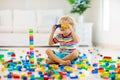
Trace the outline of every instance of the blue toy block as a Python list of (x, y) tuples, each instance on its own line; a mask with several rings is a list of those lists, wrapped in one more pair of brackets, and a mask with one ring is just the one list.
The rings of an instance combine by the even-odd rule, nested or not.
[(9, 73), (7, 76), (7, 78), (11, 79), (12, 78), (12, 74)]
[(47, 74), (49, 78), (50, 76), (51, 78), (52, 74)]
[(117, 72), (112, 72), (111, 75), (112, 73), (111, 80), (115, 80), (116, 76), (115, 77), (116, 73)]
[(79, 74), (84, 74), (81, 72), (79, 72)]
[(44, 74), (43, 73), (39, 71), (38, 74), (40, 75)]
[(24, 80), (28, 80), (27, 76), (23, 76), (22, 79)]
[(76, 74), (75, 76), (71, 76), (70, 79), (78, 79), (78, 76)]
[(78, 56), (78, 57), (81, 61), (83, 59), (82, 56)]
[(71, 71), (67, 71), (67, 76), (71, 77), (70, 76), (70, 75), (72, 72)]
[(91, 64), (87, 61), (86, 64), (89, 65)]
[(14, 52), (10, 52), (6, 53), (9, 55), (16, 54)]
[(30, 55), (34, 56), (34, 51), (30, 51)]
[(33, 40), (33, 38), (30, 38), (30, 42), (34, 41)]
[(56, 28), (60, 28), (61, 26), (61, 24), (56, 24), (56, 26), (55, 24)]
[(17, 66), (18, 71), (21, 71), (22, 67), (23, 66)]
[[(31, 38), (30, 42), (31, 46), (33, 44), (33, 40)], [(31, 43), (32, 43), (32, 44), (31, 45)]]
[(31, 68), (28, 70), (34, 72), (35, 70), (35, 68)]
[(30, 78), (30, 80), (36, 80), (36, 78)]
[(40, 74), (40, 77), (44, 77), (43, 73), (41, 76)]
[(114, 77), (112, 78), (111, 79), (111, 80), (115, 80), (115, 77)]
[(83, 55), (84, 56), (86, 56), (85, 52)]
[(93, 52), (88, 52), (91, 54), (93, 54)]
[(35, 77), (35, 75), (31, 74), (30, 79), (31, 80), (36, 80)]
[(59, 65), (60, 70), (63, 70), (64, 69), (64, 65)]
[(109, 66), (109, 62), (105, 62), (105, 65), (108, 66)]
[(98, 65), (99, 64), (95, 63), (94, 62), (93, 67), (97, 67)]
[(82, 57), (84, 59), (88, 58), (87, 57), (85, 53), (84, 53)]
[(115, 65), (111, 65), (110, 67), (111, 69), (115, 69)]
[(45, 67), (49, 67), (49, 64), (44, 64)]
[(93, 74), (97, 74), (98, 73), (98, 69), (97, 68), (92, 71)]

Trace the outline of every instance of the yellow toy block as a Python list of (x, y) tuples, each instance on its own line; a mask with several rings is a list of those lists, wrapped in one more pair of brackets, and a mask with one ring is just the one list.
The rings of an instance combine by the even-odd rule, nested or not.
[(80, 78), (83, 79), (85, 79), (86, 75), (85, 77), (85, 74), (80, 74)]
[(87, 69), (91, 71), (93, 70), (93, 66), (87, 66)]
[(34, 58), (30, 58), (30, 62), (33, 63), (34, 63)]
[(58, 70), (58, 65), (55, 65), (53, 66), (55, 70)]
[(5, 71), (5, 67), (3, 66), (2, 65), (1, 72), (4, 72)]
[(67, 25), (63, 24), (61, 24), (61, 27), (64, 28), (69, 28)]
[(119, 78), (120, 78), (120, 74), (116, 74), (116, 77)]
[(21, 73), (21, 77), (26, 76), (26, 74), (25, 73)]

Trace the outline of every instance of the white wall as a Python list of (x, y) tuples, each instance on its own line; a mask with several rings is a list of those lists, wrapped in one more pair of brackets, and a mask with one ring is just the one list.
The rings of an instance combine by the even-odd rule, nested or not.
[(103, 40), (100, 40), (102, 36), (101, 33), (100, 20), (100, 0), (91, 0), (91, 5), (89, 9), (85, 12), (85, 21), (88, 22), (92, 22), (93, 24), (93, 33), (92, 31), (93, 37), (93, 43), (97, 44), (98, 43)]
[(85, 17), (86, 15), (85, 20), (88, 22), (92, 22), (94, 23), (93, 30), (93, 42), (96, 44), (106, 46), (116, 47), (120, 46), (120, 35), (119, 37), (120, 31), (120, 15), (119, 17), (120, 11), (120, 4), (119, 6), (120, 0), (110, 0), (110, 6), (109, 4), (110, 8), (110, 14), (109, 19), (110, 17), (109, 31), (104, 31), (103, 28), (100, 23), (100, 15), (101, 11), (100, 13), (101, 8), (100, 4), (100, 0), (92, 0), (92, 7), (87, 11)]
[(110, 34), (109, 35), (111, 39), (111, 42), (115, 44), (116, 45), (120, 45), (120, 35), (119, 37), (120, 31), (120, 0), (111, 0), (110, 3)]
[[(119, 23), (120, 19), (120, 15), (119, 17), (120, 12), (120, 8), (118, 7), (120, 7), (119, 2), (120, 4), (120, 0), (110, 0), (110, 24), (109, 29), (110, 27), (109, 31), (104, 31), (102, 30), (102, 26), (100, 24), (100, 1), (102, 0), (91, 0), (91, 8), (90, 8), (86, 11), (84, 15), (85, 15), (85, 22), (92, 22), (94, 23), (93, 30), (93, 42), (96, 44), (114, 45), (120, 45), (120, 36), (119, 38), (120, 30), (119, 32), (120, 28), (120, 21)], [(67, 0), (0, 0), (0, 9), (12, 9), (10, 10), (17, 9), (35, 9), (33, 10), (38, 9), (62, 9), (64, 10), (64, 14), (70, 14), (69, 12), (71, 8), (69, 2), (68, 4)]]
[(70, 10), (70, 6), (68, 2), (66, 1), (68, 0), (0, 0), (0, 9), (13, 9), (11, 10), (16, 9), (63, 9), (65, 14), (68, 14)]

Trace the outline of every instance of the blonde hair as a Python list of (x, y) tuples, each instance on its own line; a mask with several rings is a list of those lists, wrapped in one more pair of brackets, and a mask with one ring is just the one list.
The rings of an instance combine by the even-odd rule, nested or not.
[(68, 24), (70, 24), (73, 28), (75, 26), (75, 22), (73, 18), (69, 16), (62, 16), (58, 21), (59, 23)]

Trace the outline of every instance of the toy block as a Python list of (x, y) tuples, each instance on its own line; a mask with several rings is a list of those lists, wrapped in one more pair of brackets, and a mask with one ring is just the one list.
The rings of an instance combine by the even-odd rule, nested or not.
[(78, 79), (78, 76), (76, 74), (72, 73), (70, 75), (70, 79)]
[(56, 26), (55, 24), (56, 28), (69, 28), (67, 25), (63, 24), (56, 24)]

